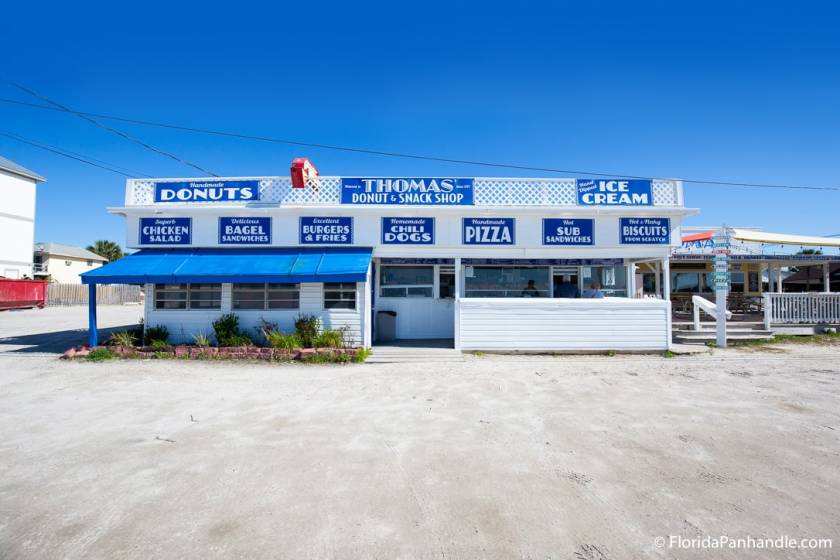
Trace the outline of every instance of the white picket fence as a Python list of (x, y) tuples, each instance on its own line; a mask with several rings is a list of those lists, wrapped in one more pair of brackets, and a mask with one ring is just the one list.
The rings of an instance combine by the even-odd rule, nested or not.
[[(88, 304), (88, 286), (79, 284), (66, 284), (50, 283), (47, 287), (47, 306), (71, 306)], [(142, 296), (141, 287), (136, 285), (97, 285), (97, 305), (107, 305), (138, 304), (142, 302)]]
[(833, 324), (840, 323), (840, 293), (763, 293), (765, 327), (769, 329), (771, 324)]

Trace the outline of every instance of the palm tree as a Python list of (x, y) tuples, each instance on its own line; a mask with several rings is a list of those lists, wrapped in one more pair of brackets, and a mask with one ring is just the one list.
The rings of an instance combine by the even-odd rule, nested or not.
[(122, 258), (124, 254), (120, 246), (115, 242), (108, 240), (96, 240), (94, 244), (87, 247), (87, 250), (107, 259), (109, 263)]

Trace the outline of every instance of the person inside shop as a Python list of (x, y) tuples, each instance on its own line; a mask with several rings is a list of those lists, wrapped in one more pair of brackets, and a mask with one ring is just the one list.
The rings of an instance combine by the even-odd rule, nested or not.
[(539, 297), (539, 292), (535, 285), (535, 281), (532, 279), (528, 280), (526, 288), (522, 290), (521, 297)]
[(571, 275), (564, 275), (562, 278), (562, 282), (556, 286), (555, 297), (564, 298), (580, 298), (580, 293), (576, 285), (571, 282)]
[(590, 289), (585, 292), (584, 295), (585, 298), (604, 298), (605, 296), (601, 289), (601, 284), (597, 281), (593, 281), (590, 285)]

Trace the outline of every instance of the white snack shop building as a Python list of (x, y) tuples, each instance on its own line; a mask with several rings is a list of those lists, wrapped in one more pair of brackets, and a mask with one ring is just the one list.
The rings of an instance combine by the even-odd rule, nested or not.
[[(174, 341), (191, 342), (194, 334), (212, 332), (211, 323), (225, 312), (238, 314), (243, 329), (255, 329), (264, 320), (290, 332), (297, 315), (318, 315), (326, 328), (345, 328), (355, 345), (374, 346), (378, 341), (415, 339), (448, 340), (455, 349), (495, 351), (664, 350), (671, 345), (668, 257), (679, 243), (682, 218), (697, 212), (684, 207), (682, 182), (675, 180), (569, 179), (465, 177), (319, 177), (314, 174), (293, 184), (291, 176), (261, 177), (127, 180), (124, 206), (108, 210), (126, 217), (128, 247), (140, 251), (82, 276), (91, 287), (91, 342), (96, 342), (95, 284), (141, 284), (145, 286), (145, 326), (166, 325)], [(655, 294), (642, 294), (640, 264), (657, 270)]]

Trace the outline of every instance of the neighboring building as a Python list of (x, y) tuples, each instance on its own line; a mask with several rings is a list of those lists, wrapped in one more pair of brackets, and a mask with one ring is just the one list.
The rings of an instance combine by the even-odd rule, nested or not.
[[(262, 320), (272, 322), (288, 333), (299, 314), (316, 314), (327, 328), (344, 328), (355, 343), (369, 346), (379, 338), (450, 339), (455, 348), (470, 350), (662, 350), (672, 344), (668, 265), (672, 249), (679, 245), (682, 219), (697, 212), (685, 207), (681, 180), (418, 177), (312, 177), (297, 188), (289, 176), (232, 178), (128, 180), (124, 207), (109, 210), (127, 218), (127, 246), (140, 251), (82, 276), (84, 284), (144, 284), (146, 292), (145, 325), (166, 325), (174, 341), (191, 341), (193, 334), (213, 332), (211, 323), (222, 314), (234, 312), (251, 335)], [(660, 298), (641, 298), (640, 267), (650, 262), (664, 271)], [(95, 303), (91, 313), (92, 341), (95, 345)], [(591, 284), (600, 284), (600, 291), (591, 292)]]
[(32, 263), (32, 248), (34, 241), (34, 234), (36, 203), (36, 183), (47, 181), (43, 177), (7, 159), (0, 156), (0, 192), (4, 203), (0, 207), (0, 277), (15, 279), (33, 276)]
[(108, 260), (98, 255), (81, 247), (53, 243), (37, 243), (34, 247), (34, 273), (36, 278), (48, 280), (52, 282), (64, 284), (81, 284), (80, 274), (102, 266)]

